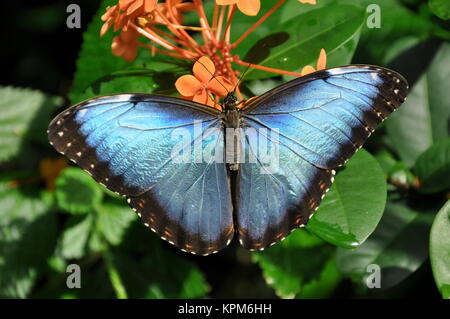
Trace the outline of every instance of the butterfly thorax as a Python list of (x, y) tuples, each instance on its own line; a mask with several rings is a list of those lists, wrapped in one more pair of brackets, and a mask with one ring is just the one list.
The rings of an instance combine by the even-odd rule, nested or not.
[(238, 108), (237, 107), (237, 99), (232, 92), (231, 93), (230, 91), (224, 99), (223, 110), (224, 108), (224, 117), (223, 121), (225, 129), (226, 128), (239, 128), (240, 126), (240, 112)]
[(239, 165), (238, 165), (241, 152), (240, 130), (241, 122), (241, 117), (239, 109), (236, 107), (237, 103), (236, 98), (231, 91), (224, 99), (224, 113), (223, 124), (225, 131), (225, 139), (226, 161), (229, 165), (230, 170), (238, 170)]

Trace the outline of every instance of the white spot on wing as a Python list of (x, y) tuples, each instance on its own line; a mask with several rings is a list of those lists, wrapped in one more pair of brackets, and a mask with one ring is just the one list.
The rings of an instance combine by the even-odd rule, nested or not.
[(327, 73), (331, 75), (335, 75), (342, 74), (344, 72), (346, 72), (344, 68), (335, 68), (327, 70)]

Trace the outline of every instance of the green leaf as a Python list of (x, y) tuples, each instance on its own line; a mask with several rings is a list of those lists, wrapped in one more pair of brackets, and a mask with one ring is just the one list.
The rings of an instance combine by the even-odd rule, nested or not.
[[(364, 9), (355, 6), (335, 4), (329, 5), (297, 16), (282, 24), (277, 29), (271, 29), (269, 34), (253, 47), (248, 54), (249, 57), (255, 54), (251, 52), (269, 50), (263, 45), (275, 40), (281, 43), (277, 45), (269, 45), (271, 53), (258, 59), (258, 64), (269, 67), (291, 71), (298, 71), (305, 65), (315, 65), (321, 48), (325, 48), (329, 67), (349, 63), (357, 44), (361, 27), (364, 23), (365, 13)], [(275, 74), (250, 68), (246, 75), (246, 79), (257, 79), (274, 76)]]
[(107, 269), (111, 284), (115, 290), (116, 296), (119, 299), (127, 299), (128, 297), (127, 293), (119, 273), (113, 262), (113, 258), (109, 251), (105, 251), (103, 255), (104, 257), (105, 264)]
[(428, 255), (427, 239), (432, 219), (432, 215), (414, 210), (402, 202), (396, 201), (390, 201), (386, 207), (386, 211), (382, 219), (374, 233), (370, 236), (364, 244), (355, 249), (349, 250), (339, 248), (337, 254), (337, 265), (339, 270), (344, 274), (360, 285), (365, 287), (366, 277), (371, 274), (367, 271), (367, 267), (372, 264), (376, 264), (380, 266), (381, 270), (381, 288), (386, 289), (396, 285), (418, 269), (425, 261)]
[(112, 37), (114, 36), (111, 30), (100, 39), (100, 29), (103, 23), (100, 18), (105, 12), (106, 7), (117, 4), (116, 0), (103, 0), (100, 5), (97, 13), (88, 27), (86, 32), (83, 33), (83, 42), (79, 56), (76, 65), (76, 71), (70, 95), (71, 103), (79, 102), (82, 98), (79, 97), (88, 87), (92, 83), (116, 71), (123, 69), (128, 65), (126, 61), (112, 55), (111, 50)]
[[(366, 63), (369, 61), (374, 64), (385, 65), (389, 63), (408, 49), (438, 32), (439, 28), (432, 22), (406, 7), (400, 0), (361, 0), (360, 3), (365, 8), (373, 4), (379, 6), (380, 10), (380, 28), (373, 28), (363, 27), (360, 42), (356, 54), (359, 63)], [(374, 12), (368, 12), (369, 17)]]
[(419, 178), (420, 182), (420, 191), (424, 193), (435, 193), (450, 188), (450, 138), (448, 138), (432, 145), (430, 148), (420, 155), (414, 167), (415, 172)]
[(338, 270), (336, 265), (335, 258), (330, 258), (325, 265), (320, 274), (318, 278), (312, 280), (308, 283), (304, 285), (302, 291), (295, 298), (308, 299), (327, 298), (331, 296), (338, 285), (341, 282), (342, 276)]
[(83, 216), (71, 216), (68, 221), (64, 227), (63, 233), (58, 244), (58, 250), (59, 254), (65, 258), (69, 259), (78, 258), (85, 256), (88, 251), (88, 243), (89, 237), (91, 233), (94, 228), (93, 214)]
[(39, 191), (34, 188), (13, 188), (7, 183), (1, 181), (0, 186), (0, 226), (0, 298), (23, 298), (27, 297), (36, 280), (47, 265), (46, 260), (51, 256), (56, 244), (56, 217), (39, 195)]
[(386, 122), (386, 127), (390, 138), (401, 159), (411, 166), (413, 165), (419, 155), (433, 144), (434, 142), (449, 136), (450, 101), (447, 97), (448, 93), (448, 78), (450, 75), (450, 61), (448, 57), (450, 54), (450, 44), (444, 43), (437, 53), (427, 71), (414, 86), (409, 94), (406, 102)]
[(103, 196), (103, 192), (98, 184), (87, 173), (80, 169), (75, 167), (67, 167), (60, 175), (56, 181), (56, 197), (58, 205), (61, 209), (73, 214), (83, 214), (91, 212), (98, 206), (101, 201)]
[(377, 160), (380, 166), (383, 170), (387, 176), (388, 176), (391, 169), (397, 162), (395, 158), (389, 151), (385, 150), (382, 150), (376, 154), (375, 157)]
[[(306, 287), (305, 295), (317, 293), (322, 293), (333, 289), (336, 284), (333, 280), (329, 282), (323, 282), (321, 278), (332, 260), (334, 249), (315, 236), (303, 230), (296, 230), (283, 241), (269, 248), (262, 252), (256, 252), (252, 254), (252, 259), (260, 264), (266, 283), (273, 288), (278, 296), (282, 298), (293, 298), (297, 295), (301, 297), (303, 288)], [(323, 291), (313, 291), (318, 282), (321, 282)]]
[(450, 298), (450, 224), (450, 201), (447, 202), (438, 213), (432, 225), (430, 236), (430, 259), (436, 284), (441, 293), (443, 298), (448, 299)]
[(103, 204), (98, 208), (97, 213), (97, 228), (101, 233), (108, 241), (111, 245), (116, 245), (120, 243), (127, 229), (133, 221), (137, 220), (136, 215), (130, 208), (128, 205), (116, 201), (114, 202), (107, 202)]
[(343, 170), (338, 173), (332, 186), (322, 202), (319, 208), (307, 225), (307, 229), (323, 239), (333, 244), (346, 248), (351, 248), (361, 245), (374, 230), (382, 217), (386, 201), (386, 183), (384, 174), (381, 168), (377, 162), (369, 153), (364, 150), (360, 150), (348, 161)]
[(112, 27), (101, 39), (99, 34), (103, 22), (100, 18), (105, 12), (106, 7), (118, 4), (113, 0), (105, 0), (100, 3), (99, 9), (83, 36), (83, 42), (80, 54), (76, 64), (77, 68), (72, 88), (70, 92), (70, 99), (73, 104), (94, 96), (118, 93), (146, 93), (155, 92), (168, 94), (175, 91), (174, 83), (177, 77), (188, 66), (185, 62), (166, 57), (162, 58), (160, 56), (152, 57), (149, 50), (143, 49), (138, 50), (138, 54), (135, 60), (130, 63), (123, 60), (119, 57), (113, 55), (111, 51), (112, 38), (119, 33), (113, 33)]
[(27, 89), (8, 87), (0, 87), (0, 161), (7, 161), (18, 155), (22, 149), (25, 141), (35, 140), (47, 143), (45, 131), (52, 114), (55, 110), (56, 106), (60, 105), (62, 100), (58, 98), (46, 95), (38, 91)]
[(429, 0), (428, 4), (431, 10), (435, 15), (444, 20), (446, 20), (450, 19), (450, 2), (447, 0)]

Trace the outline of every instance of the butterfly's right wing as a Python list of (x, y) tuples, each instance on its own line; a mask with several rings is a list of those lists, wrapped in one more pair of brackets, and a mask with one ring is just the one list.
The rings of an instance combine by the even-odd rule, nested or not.
[(233, 235), (232, 207), (229, 183), (225, 164), (214, 157), (223, 154), (224, 141), (222, 128), (218, 117), (220, 113), (212, 108), (188, 101), (175, 98), (141, 94), (125, 94), (101, 97), (86, 101), (72, 107), (61, 113), (50, 123), (48, 132), (50, 143), (60, 152), (68, 157), (91, 175), (96, 180), (111, 190), (127, 197), (129, 203), (142, 219), (145, 224), (164, 239), (181, 249), (193, 253), (205, 255), (220, 250), (228, 244)]
[[(242, 120), (245, 126), (258, 132), (252, 136), (242, 135), (243, 154), (259, 160), (252, 162), (247, 160), (241, 164), (237, 180), (236, 225), (240, 241), (244, 247), (252, 249), (262, 249), (284, 238), (290, 231), (307, 223), (333, 181), (334, 169), (344, 164), (362, 145), (379, 124), (401, 105), (407, 95), (408, 87), (407, 81), (398, 73), (381, 67), (366, 65), (350, 65), (315, 72), (293, 80), (273, 89), (250, 102), (242, 111)], [(271, 161), (264, 162), (258, 152), (262, 150), (257, 144), (261, 141), (266, 141), (268, 145), (267, 149), (279, 150), (267, 158)]]

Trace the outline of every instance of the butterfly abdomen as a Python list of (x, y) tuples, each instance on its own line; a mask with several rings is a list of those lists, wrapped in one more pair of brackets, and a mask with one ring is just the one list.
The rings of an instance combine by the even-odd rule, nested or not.
[(234, 171), (238, 170), (240, 160), (241, 152), (242, 146), (241, 148), (240, 127), (241, 126), (240, 111), (236, 108), (226, 108), (225, 115), (223, 120), (223, 124), (225, 131), (225, 161), (229, 166), (230, 170)]

